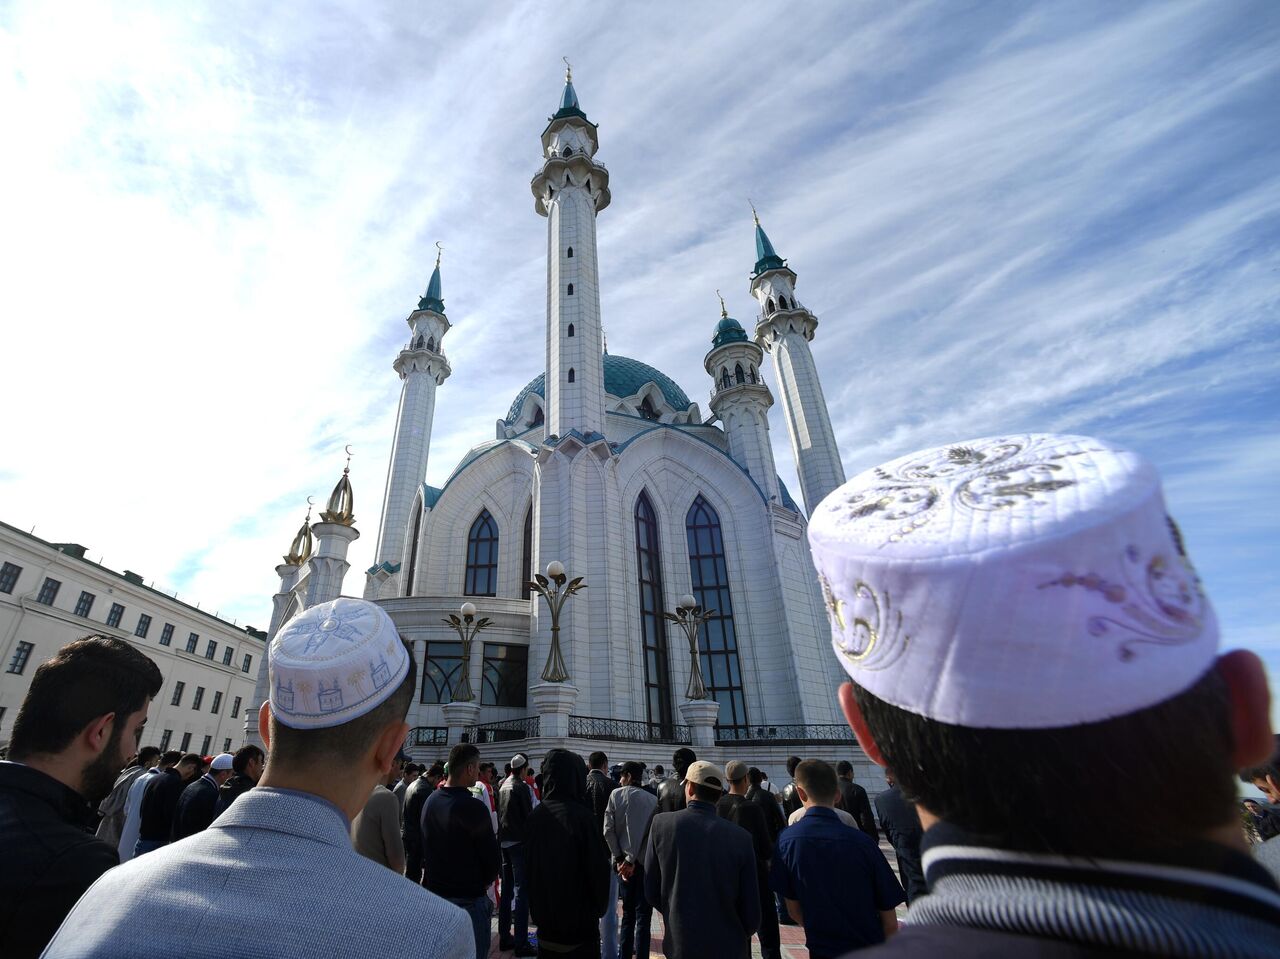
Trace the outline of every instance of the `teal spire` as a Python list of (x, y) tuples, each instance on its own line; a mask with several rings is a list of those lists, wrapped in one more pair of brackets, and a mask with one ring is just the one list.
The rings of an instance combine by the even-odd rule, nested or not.
[(580, 107), (577, 95), (572, 83), (572, 72), (568, 61), (565, 57), (566, 68), (565, 84), (559, 109), (552, 119), (558, 119), (572, 116), (581, 118), (585, 120), (586, 116)]
[(440, 263), (442, 252), (441, 244), (437, 243), (438, 252), (436, 263), (425, 294), (419, 301), (418, 310), (431, 310), (443, 315), (445, 310), (442, 298), (442, 290), (440, 270)]
[(721, 305), (721, 318), (717, 324), (712, 342), (713, 349), (717, 348), (731, 342), (746, 342), (748, 338), (746, 332), (737, 320), (729, 316), (723, 298), (717, 290)]
[(762, 227), (754, 206), (752, 206), (753, 216), (755, 224), (755, 236), (757, 255), (757, 261), (753, 272), (755, 276), (767, 270), (785, 267), (785, 261), (778, 256), (771, 242)]

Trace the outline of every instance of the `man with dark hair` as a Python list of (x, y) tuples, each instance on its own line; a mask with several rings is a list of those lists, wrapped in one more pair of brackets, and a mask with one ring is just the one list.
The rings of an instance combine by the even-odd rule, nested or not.
[(858, 827), (875, 842), (879, 844), (879, 833), (871, 808), (869, 797), (864, 787), (854, 782), (853, 767), (848, 760), (840, 760), (836, 766), (839, 791), (836, 806), (845, 810), (853, 817)]
[[(586, 798), (595, 816), (597, 834), (603, 835), (604, 822), (609, 796), (619, 786), (608, 774), (608, 757), (603, 751), (597, 750), (590, 753), (588, 760), (589, 771), (586, 778)], [(609, 885), (608, 901), (610, 905), (600, 918), (599, 932), (602, 958), (616, 959), (618, 948), (617, 936), (618, 922), (616, 907), (618, 896), (618, 874), (612, 869), (608, 869)]]
[(421, 769), (416, 763), (406, 762), (401, 769), (399, 781), (394, 786), (392, 791), (396, 797), (401, 814), (403, 813), (405, 795), (409, 786), (420, 776)]
[(897, 930), (895, 907), (906, 899), (876, 842), (857, 829), (851, 829), (837, 820), (833, 806), (839, 794), (836, 772), (823, 760), (804, 760), (795, 768), (795, 785), (807, 813), (781, 835), (769, 877), (774, 890), (783, 896), (791, 918), (805, 929), (807, 948), (812, 959), (831, 959), (857, 949), (880, 943)]
[(460, 909), (358, 854), (351, 846), (348, 826), (376, 783), (385, 780), (410, 727), (403, 721), (415, 690), (416, 668), (411, 651), (384, 609), (364, 600), (342, 598), (306, 609), (281, 627), (268, 648), (269, 699), (259, 711), (259, 732), (271, 758), (258, 786), (243, 795), (203, 833), (132, 861), (105, 875), (77, 904), (49, 946), (45, 959), (114, 959), (118, 956), (263, 957), (403, 955), (405, 928), (430, 928), (432, 959), (474, 959), (472, 924)]
[(215, 817), (222, 814), (235, 800), (257, 784), (262, 774), (265, 763), (265, 755), (261, 748), (253, 744), (246, 744), (235, 753), (232, 760), (233, 775), (219, 787), (219, 796)]
[(530, 915), (537, 926), (539, 959), (601, 959), (600, 919), (610, 904), (609, 857), (602, 830), (586, 800), (587, 769), (579, 755), (556, 747), (549, 751), (542, 764), (542, 801), (528, 816), (526, 848)]
[(1251, 784), (1263, 792), (1271, 805), (1265, 808), (1260, 807), (1261, 821), (1259, 832), (1263, 842), (1254, 848), (1253, 853), (1258, 862), (1280, 883), (1280, 808), (1275, 804), (1280, 804), (1280, 736), (1276, 736), (1272, 754), (1267, 761), (1246, 768), (1239, 773), (1241, 781)]
[(645, 891), (650, 904), (664, 915), (664, 955), (669, 959), (698, 959), (711, 956), (727, 959), (749, 959), (751, 937), (759, 927), (761, 915), (755, 855), (749, 833), (716, 815), (716, 805), (722, 794), (726, 775), (710, 762), (696, 761), (683, 770), (687, 808), (671, 813), (659, 813), (652, 818), (645, 858)]
[(498, 921), (500, 950), (513, 949), (516, 956), (535, 956), (537, 951), (530, 944), (528, 938), (528, 908), (525, 875), (525, 845), (527, 820), (533, 809), (533, 794), (525, 779), (528, 765), (528, 758), (520, 752), (511, 758), (509, 774), (500, 785), (498, 796), (499, 841), (502, 855), (502, 871)]
[(876, 811), (887, 838), (895, 851), (900, 881), (905, 891), (907, 905), (927, 892), (921, 860), (921, 844), (923, 833), (918, 814), (913, 804), (906, 800), (897, 786), (892, 770), (886, 769), (885, 776), (889, 788), (875, 797)]
[(392, 784), (400, 779), (399, 770), (393, 766), (384, 779), (374, 785), (361, 810), (352, 821), (350, 831), (354, 848), (365, 857), (403, 875), (406, 866), (401, 829), (400, 807), (392, 791)]
[(717, 811), (720, 816), (744, 829), (751, 837), (755, 855), (757, 884), (759, 889), (761, 906), (761, 921), (758, 934), (764, 959), (781, 959), (779, 927), (774, 909), (768, 908), (772, 895), (769, 887), (768, 870), (774, 847), (774, 837), (763, 809), (759, 804), (748, 799), (749, 771), (745, 764), (737, 760), (728, 762), (725, 770), (730, 790), (717, 802)]
[(159, 690), (163, 679), (154, 663), (130, 644), (115, 638), (95, 635), (70, 643), (37, 668), (13, 726), (7, 761), (0, 762), (0, 939), (0, 955), (14, 959), (39, 956), (74, 903), (96, 879), (119, 862), (115, 848), (92, 835), (97, 805), (110, 794), (120, 769), (138, 749), (150, 702)]
[(176, 841), (204, 830), (214, 820), (220, 787), (229, 780), (233, 773), (233, 756), (228, 753), (222, 753), (211, 760), (209, 770), (185, 788), (180, 797), (175, 812), (172, 838)]
[(426, 888), (465, 910), (472, 921), (476, 959), (487, 959), (490, 952), (490, 920), (493, 908), (486, 891), (498, 876), (501, 866), (501, 857), (487, 808), (475, 799), (471, 791), (479, 772), (479, 750), (469, 742), (453, 745), (448, 758), (448, 777), (444, 783), (430, 794), (424, 806), (420, 824)]
[(140, 749), (137, 755), (118, 776), (108, 797), (102, 801), (98, 810), (102, 817), (96, 832), (98, 838), (114, 846), (119, 842), (125, 818), (125, 804), (129, 790), (134, 782), (149, 769), (155, 766), (161, 753), (157, 746), (145, 746)]
[(659, 782), (657, 786), (658, 812), (674, 812), (685, 808), (686, 802), (685, 776), (688, 768), (697, 758), (693, 750), (687, 747), (680, 747), (673, 755), (673, 765), (674, 775)]
[(622, 766), (619, 788), (610, 793), (604, 821), (604, 835), (621, 885), (623, 902), (618, 956), (622, 959), (632, 959), (633, 952), (640, 959), (649, 959), (652, 909), (644, 893), (643, 841), (657, 806), (656, 796), (640, 786), (645, 772), (644, 763), (629, 760)]
[(152, 781), (163, 772), (176, 766), (183, 754), (175, 750), (169, 750), (161, 754), (155, 766), (145, 771), (132, 785), (127, 796), (124, 809), (125, 817), (120, 839), (117, 846), (120, 862), (126, 862), (134, 857), (140, 833), (142, 801), (146, 791)]
[(1137, 454), (1089, 437), (1032, 434), (983, 439), (912, 454), (856, 477), (815, 508), (808, 531), (840, 662), (852, 681), (839, 688), (840, 705), (865, 754), (893, 771), (904, 796), (915, 803), (925, 833), (922, 848), (929, 894), (913, 902), (907, 927), (882, 948), (884, 955), (968, 957), (981, 956), (1280, 955), (1280, 895), (1266, 872), (1248, 856), (1236, 807), (1235, 772), (1264, 760), (1272, 748), (1266, 676), (1258, 657), (1242, 650), (1220, 656), (1217, 620), (1164, 503), (1157, 471)]
[(203, 758), (193, 752), (182, 756), (174, 767), (164, 769), (146, 787), (141, 800), (139, 831), (139, 838), (134, 850), (134, 858), (149, 853), (166, 845), (172, 840), (178, 804), (184, 789), (198, 777), (203, 766)]
[(801, 761), (801, 757), (792, 755), (786, 761), (787, 774), (792, 777), (792, 781), (783, 787), (780, 797), (783, 816), (788, 819), (794, 812), (803, 806), (795, 787), (795, 770)]
[(423, 877), (422, 839), (422, 812), (427, 801), (436, 788), (430, 770), (419, 777), (406, 789), (403, 814), (401, 824), (401, 835), (404, 847), (406, 867), (405, 874), (411, 881), (421, 884)]
[[(766, 822), (769, 827), (771, 840), (775, 843), (785, 824), (780, 806), (776, 797), (764, 788), (765, 778), (761, 770), (751, 766), (748, 770), (748, 777), (750, 784), (746, 794), (746, 799), (759, 805), (764, 813)], [(767, 907), (767, 901), (761, 904)]]

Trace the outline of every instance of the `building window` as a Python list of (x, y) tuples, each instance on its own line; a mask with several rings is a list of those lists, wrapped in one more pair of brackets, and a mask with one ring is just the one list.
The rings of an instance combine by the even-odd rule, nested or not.
[(240, 716), (242, 699), (242, 696), (237, 696), (234, 700), (231, 715), (238, 718)]
[(226, 753), (231, 751), (231, 747), (232, 739), (229, 737), (224, 740), (224, 743), (222, 749), (223, 752)]
[(6, 561), (0, 569), (0, 593), (12, 593), (16, 585), (17, 579), (22, 571), (22, 567)]
[(203, 756), (208, 756), (212, 740), (212, 735), (205, 735), (203, 739), (200, 754)]
[(146, 614), (141, 614), (135, 632), (135, 636), (142, 638), (146, 638), (153, 618)]
[(570, 246), (567, 250), (567, 258), (574, 258), (574, 249)]
[(209, 640), (207, 646), (205, 656), (206, 659), (211, 661), (215, 659), (217, 648), (217, 641)]
[(161, 738), (159, 745), (159, 749), (163, 752), (168, 751), (169, 746), (172, 738), (172, 729), (164, 729)]
[(202, 686), (198, 686), (196, 690), (193, 702), (192, 709), (197, 710), (201, 707), (205, 688)]
[(173, 694), (171, 698), (171, 706), (180, 706), (185, 687), (185, 683), (181, 681), (175, 683), (175, 685)]
[(715, 510), (702, 496), (698, 494), (686, 517), (686, 529), (694, 598), (703, 609), (715, 610), (713, 617), (702, 625), (699, 634), (699, 651), (709, 694), (720, 703), (718, 728), (721, 739), (747, 738), (748, 726), (736, 638), (731, 597), (720, 522)]
[(497, 565), (499, 536), (497, 526), (487, 509), (483, 509), (472, 525), (468, 539), (464, 591), (465, 595), (496, 596)]
[(567, 376), (567, 383), (575, 383), (575, 371), (573, 368), (569, 368)]
[(528, 647), (522, 645), (484, 643), (481, 700), (482, 705), (501, 706), (524, 708), (526, 704), (527, 682)]
[(126, 608), (121, 604), (117, 603), (113, 603), (107, 618), (106, 623), (109, 627), (114, 627), (118, 628)]
[(81, 617), (88, 617), (92, 609), (93, 604), (95, 600), (95, 595), (86, 591), (82, 591), (80, 595), (74, 610), (74, 614)]
[(642, 491), (637, 501), (635, 511), (635, 534), (645, 678), (647, 719), (650, 724), (660, 730), (672, 724), (672, 713), (669, 674), (669, 660), (663, 613), (663, 595), (658, 527), (655, 513), (647, 493)]
[(741, 364), (737, 364), (735, 368), (735, 382), (738, 384), (744, 384), (746, 380), (745, 372)]
[(653, 405), (650, 396), (645, 396), (637, 410), (641, 418), (651, 421), (659, 421), (660, 415)]
[(170, 646), (172, 641), (174, 630), (174, 625), (172, 624), (166, 623), (163, 628), (160, 640), (159, 642), (161, 646)]
[(570, 282), (567, 287), (567, 295), (571, 296), (574, 295), (574, 285)]
[(229, 646), (224, 649), (222, 664), (225, 666), (230, 666), (234, 655), (234, 649)]
[(51, 578), (46, 578), (43, 583), (37, 598), (37, 602), (48, 606), (52, 606), (55, 600), (61, 585), (60, 581), (55, 580)]
[(190, 742), (192, 735), (189, 731), (183, 734), (180, 744), (179, 749), (183, 753), (187, 752), (190, 746)]
[(567, 328), (567, 337), (572, 339), (575, 335), (575, 329), (574, 324), (570, 323)]
[(17, 645), (7, 671), (8, 673), (21, 675), (24, 671), (34, 646), (31, 642), (19, 641)]
[(774, 302), (772, 298), (767, 298), (766, 305), (766, 312), (771, 315), (775, 310), (775, 306)]
[(211, 713), (215, 715), (219, 713), (222, 701), (223, 695), (222, 691), (215, 691), (213, 702), (211, 708)]
[(251, 668), (252, 656), (249, 654), (245, 654), (242, 663), (242, 673), (249, 673)]
[(199, 637), (197, 633), (193, 632), (189, 634), (186, 647), (186, 652), (192, 654), (196, 652)]
[(426, 646), (426, 654), (421, 695), (421, 703), (448, 703), (452, 701), (454, 687), (461, 680), (462, 658), (462, 644), (458, 642), (439, 642), (427, 641)]
[(531, 595), (530, 582), (532, 578), (532, 502), (526, 512), (523, 534), (521, 577), (521, 598), (528, 599)]

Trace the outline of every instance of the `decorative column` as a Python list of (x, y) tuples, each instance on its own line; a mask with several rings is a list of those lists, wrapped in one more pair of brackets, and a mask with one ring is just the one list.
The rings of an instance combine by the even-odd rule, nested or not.
[(461, 679), (452, 691), (452, 701), (441, 708), (448, 730), (448, 743), (462, 742), (464, 732), (478, 722), (481, 707), (476, 703), (470, 679), (472, 645), (476, 635), (492, 623), (488, 617), (476, 618), (476, 607), (471, 602), (464, 602), (460, 608), (460, 616), (452, 613), (443, 622), (458, 632), (462, 645)]
[(330, 601), (341, 595), (345, 575), (350, 565), (346, 558), (350, 544), (360, 536), (354, 527), (353, 494), (349, 478), (350, 447), (347, 447), (348, 463), (328, 502), (328, 509), (321, 513), (321, 522), (313, 524), (312, 529), (318, 543), (315, 554), (311, 557), (305, 604), (306, 608)]
[(691, 743), (696, 750), (713, 748), (715, 744), (715, 727), (720, 706), (717, 700), (708, 698), (699, 700), (685, 700), (678, 707), (685, 723), (690, 727)]
[(564, 663), (559, 641), (560, 615), (567, 598), (586, 588), (581, 576), (568, 581), (563, 565), (558, 561), (553, 561), (547, 566), (546, 575), (536, 574), (529, 587), (547, 601), (551, 619), (551, 642), (547, 662), (541, 674), (542, 682), (531, 687), (529, 692), (540, 719), (539, 736), (546, 738), (566, 738), (569, 733), (569, 718), (579, 694), (578, 688), (569, 683), (570, 677)]

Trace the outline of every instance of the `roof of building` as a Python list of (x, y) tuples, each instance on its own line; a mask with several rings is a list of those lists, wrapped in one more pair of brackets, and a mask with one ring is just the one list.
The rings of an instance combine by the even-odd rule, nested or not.
[[(667, 375), (643, 362), (627, 357), (611, 354), (603, 354), (606, 393), (617, 398), (625, 398), (635, 395), (647, 382), (653, 382), (659, 389), (668, 403), (675, 409), (685, 410), (692, 404), (686, 393)], [(545, 400), (545, 374), (539, 374), (516, 395), (506, 418), (507, 422), (512, 422), (518, 417), (527, 396), (532, 392)]]
[(443, 315), (445, 310), (442, 298), (442, 288), (439, 261), (438, 259), (424, 296), (419, 301), (418, 310), (431, 310)]
[(732, 317), (724, 316), (719, 321), (716, 326), (712, 341), (713, 349), (731, 342), (747, 342), (748, 337), (744, 329), (738, 321)]
[(753, 273), (757, 275), (771, 269), (777, 269), (785, 266), (785, 261), (778, 255), (758, 219), (755, 223), (755, 235), (757, 254), (757, 260)]

